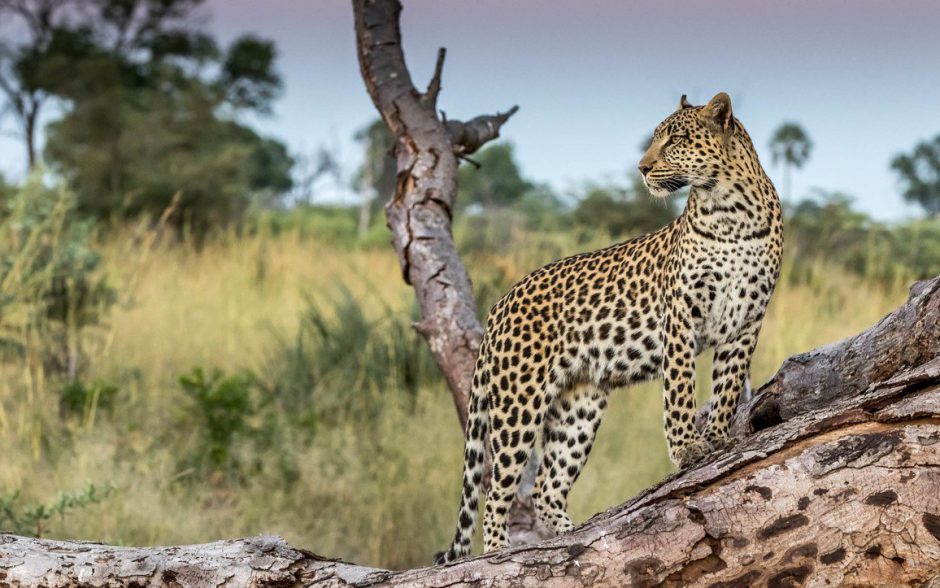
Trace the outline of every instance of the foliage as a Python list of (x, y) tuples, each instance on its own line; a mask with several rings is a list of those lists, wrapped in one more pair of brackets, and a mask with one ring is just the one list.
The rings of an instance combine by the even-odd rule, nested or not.
[(67, 55), (70, 50), (82, 50), (78, 37), (68, 26), (71, 9), (77, 7), (77, 0), (34, 0), (30, 2), (19, 2), (15, 0), (0, 0), (0, 22), (8, 27), (16, 20), (25, 25), (19, 42), (0, 41), (0, 91), (6, 103), (0, 110), (0, 114), (10, 114), (25, 145), (28, 166), (31, 170), (37, 164), (36, 138), (41, 112), (53, 94), (50, 90), (50, 85), (68, 60)]
[[(353, 245), (356, 241), (356, 211), (349, 207), (330, 205), (298, 205), (287, 211), (267, 210), (259, 212), (249, 217), (245, 225), (249, 232), (255, 233), (279, 235), (285, 233), (291, 233), (303, 239), (316, 239), (332, 242), (339, 246)], [(385, 237), (382, 247), (388, 246), (387, 228), (381, 227)]]
[(197, 367), (179, 377), (179, 384), (191, 402), (192, 413), (204, 441), (199, 445), (203, 452), (198, 458), (205, 458), (214, 469), (225, 469), (233, 466), (232, 445), (237, 436), (248, 429), (248, 418), (254, 411), (252, 399), (252, 390), (253, 378), (246, 374), (227, 376), (220, 369), (215, 369), (207, 375), (202, 368)]
[(21, 506), (17, 504), (20, 498), (20, 491), (4, 496), (0, 496), (0, 529), (14, 534), (40, 538), (49, 533), (48, 521), (57, 516), (62, 521), (70, 511), (83, 509), (93, 504), (99, 503), (107, 499), (114, 492), (114, 487), (110, 485), (99, 487), (94, 484), (89, 484), (84, 490), (75, 492), (61, 492), (52, 503)]
[(902, 195), (905, 200), (915, 203), (922, 207), (930, 218), (934, 219), (940, 216), (940, 134), (931, 140), (918, 143), (910, 154), (899, 154), (891, 160), (891, 167), (898, 175), (903, 187)]
[(629, 185), (622, 185), (614, 182), (602, 183), (588, 183), (576, 197), (577, 203), (571, 214), (571, 221), (587, 233), (600, 230), (617, 239), (653, 231), (667, 224), (678, 215), (678, 206), (675, 198), (660, 199), (652, 197), (645, 188), (641, 177), (637, 174), (630, 174)]
[(224, 51), (212, 37), (192, 26), (193, 14), (203, 0), (40, 0), (11, 11), (27, 23), (44, 23), (11, 51), (6, 70), (0, 61), (0, 77), (11, 104), (26, 105), (14, 110), (30, 130), (28, 138), (30, 153), (39, 109), (48, 98), (56, 98), (63, 114), (48, 127), (45, 155), (53, 168), (66, 178), (78, 196), (79, 211), (101, 218), (160, 215), (180, 193), (174, 222), (198, 232), (239, 219), (255, 196), (270, 201), (272, 194), (284, 194), (292, 185), (290, 172), (293, 162), (282, 143), (259, 135), (236, 120), (239, 113), (248, 110), (267, 114), (282, 85), (274, 66), (277, 51), (271, 42), (249, 35), (237, 39)]
[(520, 201), (527, 192), (533, 188), (532, 183), (523, 178), (515, 158), (512, 144), (504, 142), (489, 144), (472, 157), (479, 167), (468, 164), (461, 165), (458, 171), (458, 191), (457, 206), (461, 209), (474, 204), (487, 209), (509, 206)]
[(232, 107), (253, 109), (263, 113), (270, 113), (271, 103), (281, 90), (282, 83), (274, 68), (276, 57), (276, 51), (273, 43), (253, 35), (246, 35), (236, 40), (229, 49), (221, 66), (222, 73), (217, 83), (222, 87), (226, 95), (226, 100)]
[(63, 416), (68, 417), (76, 416), (86, 420), (92, 414), (99, 411), (110, 413), (114, 410), (115, 402), (119, 389), (114, 384), (98, 381), (87, 384), (79, 379), (75, 379), (66, 383), (61, 390), (60, 401), (60, 410)]
[(376, 399), (393, 391), (413, 398), (421, 386), (440, 381), (440, 376), (424, 342), (411, 327), (408, 317), (387, 310), (374, 319), (368, 316), (362, 304), (341, 286), (333, 297), (324, 304), (308, 299), (295, 339), (280, 341), (267, 364), (268, 394), (279, 410), (311, 428), (323, 423), (332, 426), (342, 422), (368, 422), (376, 419), (382, 406)]
[(70, 192), (60, 188), (48, 188), (42, 185), (38, 175), (33, 175), (29, 181), (1, 205), (0, 213), (0, 340), (8, 351), (24, 352), (34, 335), (57, 342), (46, 350), (46, 365), (68, 370), (74, 375), (78, 358), (77, 333), (84, 327), (99, 322), (102, 313), (114, 302), (114, 292), (99, 271), (101, 255), (92, 248), (93, 224), (73, 219), (74, 200)]
[(799, 251), (799, 255), (839, 264), (853, 272), (873, 280), (890, 281), (932, 277), (940, 271), (940, 224), (933, 221), (914, 221), (906, 224), (892, 225), (878, 222), (853, 208), (851, 197), (840, 192), (828, 192), (817, 189), (812, 198), (804, 199), (792, 208), (785, 223), (788, 247)]

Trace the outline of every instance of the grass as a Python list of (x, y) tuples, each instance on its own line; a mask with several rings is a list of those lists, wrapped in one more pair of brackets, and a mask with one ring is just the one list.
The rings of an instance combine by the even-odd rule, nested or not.
[[(200, 542), (259, 533), (275, 533), (311, 551), (368, 565), (401, 568), (423, 564), (450, 539), (458, 499), (462, 439), (449, 395), (441, 379), (423, 380), (417, 391), (394, 385), (395, 378), (364, 377), (362, 362), (341, 362), (341, 372), (319, 380), (317, 394), (330, 394), (334, 402), (355, 396), (379, 404), (380, 410), (320, 422), (314, 435), (289, 411), (269, 408), (279, 380), (271, 365), (294, 342), (314, 307), (327, 336), (342, 337), (349, 318), (335, 301), (344, 290), (357, 305), (359, 329), (373, 329), (376, 337), (418, 338), (401, 327), (414, 311), (413, 293), (403, 280), (391, 249), (357, 249), (302, 237), (296, 232), (220, 238), (199, 249), (183, 244), (140, 247), (141, 238), (128, 229), (103, 242), (104, 269), (120, 297), (104, 323), (85, 331), (83, 345), (87, 357), (86, 380), (116, 386), (105, 407), (87, 398), (71, 416), (59, 413), (62, 381), (17, 363), (0, 364), (0, 496), (19, 491), (22, 504), (48, 504), (64, 491), (80, 491), (91, 483), (114, 488), (106, 499), (48, 520), (48, 535), (125, 544), (170, 544)], [(764, 381), (787, 356), (862, 331), (905, 299), (907, 282), (879, 286), (822, 263), (795, 264), (789, 259), (766, 319), (751, 374), (754, 384)], [(659, 386), (655, 383), (615, 393), (591, 458), (571, 497), (571, 514), (578, 521), (625, 500), (670, 472), (663, 435)], [(180, 385), (180, 377), (196, 367), (232, 374), (251, 373), (261, 380), (251, 399), (258, 412), (244, 413), (245, 432), (231, 440), (230, 457), (241, 468), (234, 476), (183, 458), (200, 452), (206, 442), (195, 411), (199, 410)], [(499, 249), (477, 247), (466, 259), (483, 303), (491, 302), (507, 285), (546, 260), (577, 250), (569, 238), (540, 237)], [(701, 369), (701, 388), (707, 387), (706, 369)]]

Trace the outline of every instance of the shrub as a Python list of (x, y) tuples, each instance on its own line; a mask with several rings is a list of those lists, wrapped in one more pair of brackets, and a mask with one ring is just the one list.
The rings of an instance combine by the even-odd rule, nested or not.
[(252, 399), (252, 376), (245, 374), (226, 376), (221, 370), (215, 369), (208, 375), (198, 367), (179, 377), (179, 384), (192, 403), (191, 408), (202, 438), (200, 453), (195, 456), (197, 462), (206, 462), (215, 469), (221, 469), (237, 466), (233, 459), (231, 450), (235, 437), (248, 429), (247, 419), (254, 411)]
[(102, 502), (110, 496), (114, 490), (113, 486), (109, 484), (100, 488), (93, 484), (89, 484), (84, 490), (73, 492), (61, 492), (52, 503), (21, 506), (18, 503), (20, 496), (19, 490), (6, 496), (0, 496), (0, 530), (8, 531), (18, 535), (35, 537), (39, 538), (49, 533), (49, 527), (46, 523), (56, 515), (62, 520), (69, 511), (84, 508), (90, 505)]
[(76, 375), (80, 358), (78, 331), (85, 327), (97, 323), (106, 309), (114, 302), (114, 292), (99, 271), (100, 254), (92, 248), (93, 224), (74, 219), (74, 198), (67, 190), (46, 188), (38, 174), (34, 174), (23, 186), (0, 204), (0, 342), (7, 356), (19, 357), (37, 333), (42, 344), (40, 351), (46, 367), (58, 372), (67, 371), (72, 378)]
[(439, 372), (424, 342), (410, 325), (414, 317), (397, 315), (388, 309), (377, 319), (369, 319), (360, 303), (346, 289), (341, 289), (326, 305), (309, 300), (294, 340), (280, 341), (271, 356), (266, 379), (270, 401), (312, 431), (321, 420), (332, 424), (342, 420), (372, 421), (396, 393), (411, 402), (421, 386), (440, 381)]
[(87, 385), (78, 378), (65, 384), (61, 391), (60, 398), (60, 412), (63, 417), (79, 417), (84, 420), (96, 412), (101, 411), (112, 413), (114, 408), (114, 402), (118, 392), (117, 386), (104, 382), (93, 382)]

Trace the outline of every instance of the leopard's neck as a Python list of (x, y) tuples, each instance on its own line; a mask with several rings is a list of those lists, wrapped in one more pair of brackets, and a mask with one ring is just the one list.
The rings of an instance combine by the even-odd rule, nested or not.
[(746, 240), (764, 237), (777, 233), (782, 234), (781, 207), (775, 187), (763, 168), (747, 134), (743, 132), (734, 136), (731, 147), (735, 156), (733, 163), (726, 168), (718, 171), (710, 186), (695, 187), (691, 190), (684, 215), (691, 228), (704, 237), (724, 241)]

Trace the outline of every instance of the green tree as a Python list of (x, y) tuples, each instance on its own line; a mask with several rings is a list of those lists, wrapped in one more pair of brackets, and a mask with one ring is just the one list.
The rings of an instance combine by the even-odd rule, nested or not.
[(866, 240), (865, 236), (876, 227), (876, 223), (864, 213), (856, 210), (853, 206), (853, 197), (838, 191), (828, 192), (817, 188), (811, 191), (812, 197), (803, 199), (793, 206), (787, 222), (788, 231), (792, 234), (794, 243), (803, 255), (834, 259), (846, 256), (850, 249), (864, 247)]
[(49, 125), (45, 153), (53, 167), (65, 177), (76, 191), (80, 211), (100, 217), (160, 214), (179, 193), (176, 224), (186, 223), (198, 231), (239, 218), (254, 198), (266, 201), (290, 189), (292, 160), (283, 144), (261, 136), (237, 121), (244, 110), (267, 113), (282, 84), (273, 67), (277, 51), (272, 43), (253, 36), (240, 37), (223, 50), (212, 37), (191, 27), (192, 14), (203, 0), (86, 0), (81, 23), (72, 28), (70, 50), (59, 52), (70, 57), (68, 72), (52, 90), (69, 105), (63, 118)]
[(903, 185), (902, 195), (905, 200), (915, 203), (922, 207), (931, 219), (937, 218), (940, 214), (940, 134), (932, 139), (917, 144), (910, 154), (899, 154), (892, 159), (890, 166), (898, 175)]
[(588, 183), (576, 197), (577, 203), (571, 213), (571, 218), (574, 223), (591, 231), (601, 229), (616, 238), (650, 232), (667, 224), (678, 215), (678, 206), (674, 199), (658, 199), (650, 196), (638, 174), (630, 174), (629, 185), (623, 185), (612, 182), (604, 183)]
[(532, 183), (523, 178), (514, 156), (514, 150), (512, 144), (503, 142), (490, 145), (474, 155), (473, 159), (480, 167), (463, 164), (458, 171), (458, 206), (465, 207), (472, 204), (480, 205), (485, 209), (490, 209), (509, 206), (520, 201), (525, 194), (533, 188)]
[(800, 169), (809, 158), (812, 150), (813, 144), (805, 130), (799, 124), (792, 122), (784, 122), (776, 131), (770, 141), (773, 163), (782, 163), (784, 174), (784, 201), (791, 201), (791, 176), (793, 168)]

